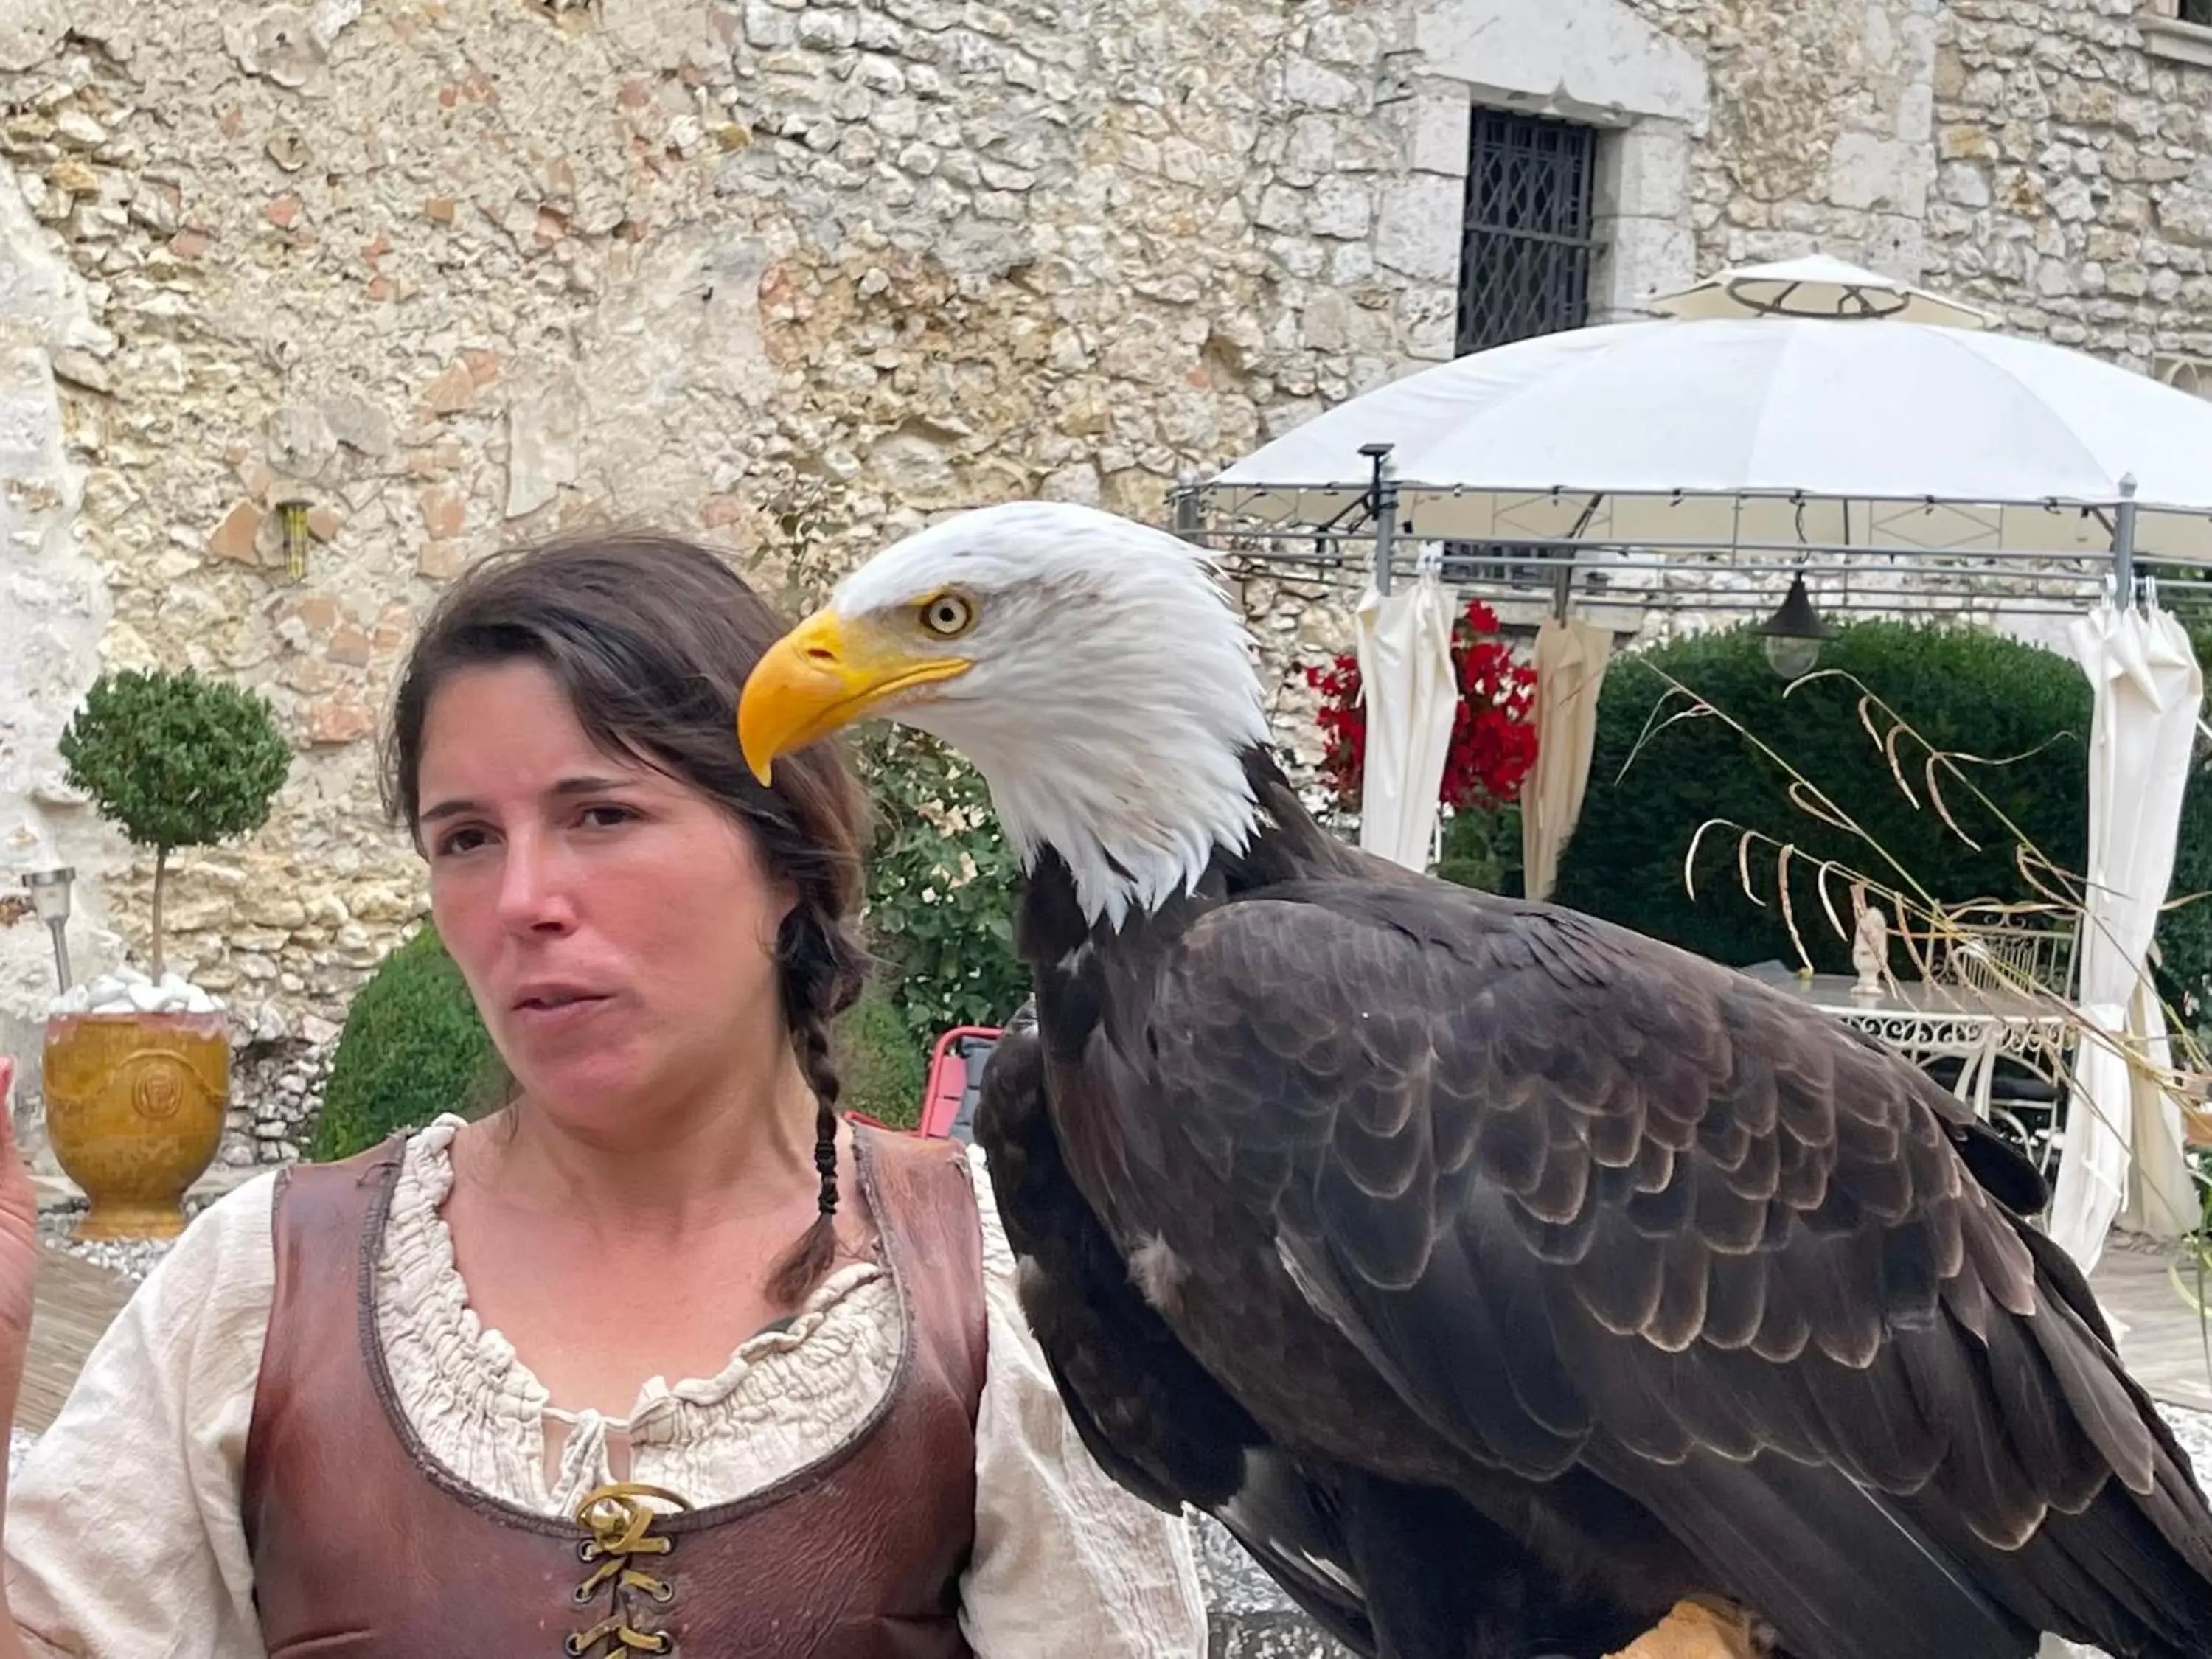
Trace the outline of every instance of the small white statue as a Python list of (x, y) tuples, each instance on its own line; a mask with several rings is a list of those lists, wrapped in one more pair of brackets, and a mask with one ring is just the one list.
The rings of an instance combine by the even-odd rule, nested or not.
[(1857, 975), (1853, 994), (1870, 997), (1881, 995), (1887, 962), (1887, 927), (1886, 915), (1881, 907), (1866, 901), (1863, 886), (1854, 886), (1853, 897), (1856, 917), (1851, 957)]

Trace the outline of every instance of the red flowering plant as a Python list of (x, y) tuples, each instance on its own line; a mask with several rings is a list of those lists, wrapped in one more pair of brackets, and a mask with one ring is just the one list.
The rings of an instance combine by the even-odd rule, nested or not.
[[(1535, 757), (1536, 740), (1532, 719), (1535, 678), (1533, 668), (1516, 659), (1510, 647), (1498, 637), (1498, 618), (1492, 609), (1475, 599), (1454, 623), (1451, 653), (1460, 696), (1439, 794), (1442, 804), (1452, 811), (1492, 811), (1515, 800)], [(1326, 741), (1319, 774), (1337, 805), (1346, 811), (1358, 808), (1364, 769), (1366, 718), (1356, 655), (1338, 653), (1328, 665), (1304, 667), (1305, 683), (1322, 695), (1316, 719)]]

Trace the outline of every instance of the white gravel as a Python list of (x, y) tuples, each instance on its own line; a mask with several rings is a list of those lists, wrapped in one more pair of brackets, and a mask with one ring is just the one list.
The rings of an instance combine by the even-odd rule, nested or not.
[[(106, 1240), (76, 1240), (69, 1235), (84, 1210), (82, 1202), (41, 1210), (39, 1227), (43, 1242), (119, 1274), (133, 1284), (142, 1282), (174, 1243), (173, 1239), (130, 1238)], [(210, 1200), (203, 1197), (187, 1197), (182, 1206), (187, 1221), (198, 1215)]]

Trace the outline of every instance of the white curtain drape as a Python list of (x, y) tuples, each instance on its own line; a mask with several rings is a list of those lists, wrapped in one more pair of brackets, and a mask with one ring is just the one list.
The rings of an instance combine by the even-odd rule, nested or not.
[(2144, 1230), (2172, 1236), (2191, 1225), (2195, 1204), (2184, 1156), (2179, 1109), (2119, 1044), (2130, 1043), (2163, 1060), (2167, 1035), (2145, 969), (2148, 952), (2172, 874), (2181, 807), (2203, 692), (2203, 676), (2185, 630), (2160, 609), (2105, 605), (2076, 620), (2069, 629), (2069, 646), (2092, 684), (2094, 697), (2088, 772), (2089, 836), (2077, 1003), (2090, 1031), (2078, 1042), (2064, 1125), (2064, 1145), (2048, 1224), (2051, 1236), (2086, 1271), (2094, 1268), (2112, 1224), (2124, 1211)]
[(1612, 649), (1612, 631), (1579, 619), (1547, 618), (1540, 627), (1534, 653), (1536, 683), (1534, 713), (1537, 742), (1536, 760), (1521, 790), (1525, 893), (1532, 901), (1547, 898), (1556, 881), (1560, 855), (1578, 817), (1584, 797), (1594, 748), (1598, 701)]
[(1359, 843), (1363, 849), (1418, 871), (1427, 868), (1438, 822), (1439, 796), (1459, 697), (1450, 649), (1452, 620), (1446, 592), (1432, 567), (1401, 583), (1386, 598), (1370, 585), (1357, 608), (1357, 648), (1366, 722)]

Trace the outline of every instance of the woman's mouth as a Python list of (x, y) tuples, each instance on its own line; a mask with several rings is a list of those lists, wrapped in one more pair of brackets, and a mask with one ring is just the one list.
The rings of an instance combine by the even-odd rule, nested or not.
[(517, 1016), (535, 1028), (569, 1024), (584, 1017), (609, 1001), (607, 996), (575, 988), (550, 987), (528, 991), (517, 998), (513, 1006)]

